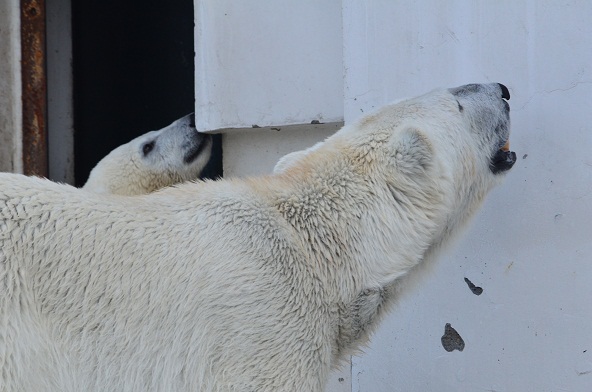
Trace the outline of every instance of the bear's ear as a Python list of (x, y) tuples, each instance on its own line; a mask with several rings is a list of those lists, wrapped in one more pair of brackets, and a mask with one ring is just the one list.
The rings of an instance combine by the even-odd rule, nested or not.
[(395, 165), (398, 170), (407, 174), (419, 174), (427, 172), (432, 164), (433, 156), (433, 147), (427, 136), (417, 128), (413, 127), (408, 127), (402, 131), (394, 141), (393, 146)]

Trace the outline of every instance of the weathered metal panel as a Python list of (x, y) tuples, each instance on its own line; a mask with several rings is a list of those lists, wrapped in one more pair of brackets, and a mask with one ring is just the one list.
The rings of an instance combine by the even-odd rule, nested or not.
[(73, 115), (72, 23), (71, 0), (60, 0), (46, 2), (46, 11), (47, 99), (47, 134), (49, 169), (49, 178), (53, 181), (74, 184), (74, 138)]
[(47, 131), (47, 94), (46, 71), (45, 24), (45, 0), (21, 0), (21, 45), (22, 61), (21, 65), (22, 75), (23, 144), (23, 170), (26, 175), (48, 176)]

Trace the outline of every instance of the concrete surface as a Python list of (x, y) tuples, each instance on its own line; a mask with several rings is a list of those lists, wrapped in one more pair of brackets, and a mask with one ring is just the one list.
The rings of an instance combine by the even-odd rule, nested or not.
[(2, 0), (0, 4), (0, 171), (9, 172), (22, 172), (22, 106), (21, 102), (20, 35), (20, 2), (16, 0)]

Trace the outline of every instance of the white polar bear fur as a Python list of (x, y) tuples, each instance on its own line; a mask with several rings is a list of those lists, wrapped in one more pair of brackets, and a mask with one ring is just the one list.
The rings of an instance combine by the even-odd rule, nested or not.
[[(106, 156), (93, 168), (83, 189), (98, 193), (108, 193), (128, 196), (146, 194), (162, 188), (186, 181), (197, 179), (211, 156), (212, 140), (210, 135), (198, 133), (194, 127), (192, 115), (188, 115), (174, 122), (161, 130), (148, 132), (113, 150)], [(184, 157), (199, 149), (199, 153), (188, 162)]]
[(381, 292), (401, 284), (434, 257), (435, 251), (473, 214), (489, 190), (503, 177), (489, 171), (490, 157), (508, 137), (506, 119), (497, 85), (483, 85), (469, 97), (458, 97), (443, 89), (387, 107), (346, 127), (279, 173), (268, 177), (183, 184), (148, 195), (131, 198), (96, 194), (41, 179), (1, 173), (0, 179), (0, 391), (323, 391), (329, 370), (364, 342), (377, 323)]
[(316, 150), (322, 146), (324, 142), (319, 142), (314, 145), (304, 150), (296, 151), (287, 154), (279, 159), (273, 169), (273, 173), (277, 174), (284, 171), (289, 167), (295, 162), (302, 158), (309, 153)]

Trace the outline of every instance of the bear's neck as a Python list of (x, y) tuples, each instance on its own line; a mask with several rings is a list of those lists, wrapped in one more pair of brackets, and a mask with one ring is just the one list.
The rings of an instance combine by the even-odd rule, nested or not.
[(375, 162), (368, 162), (361, 166), (359, 162), (352, 162), (346, 155), (333, 155), (331, 151), (320, 151), (307, 158), (304, 164), (297, 165), (278, 177), (281, 185), (276, 192), (275, 204), (280, 213), (295, 230), (304, 250), (306, 262), (317, 264), (320, 268), (311, 269), (320, 273), (319, 279), (338, 290), (329, 291), (341, 293), (340, 301), (349, 301), (366, 288), (381, 288), (393, 282), (418, 264), (432, 244), (438, 228), (437, 210), (425, 211), (425, 199), (436, 197), (425, 192), (414, 194), (398, 189), (396, 184), (389, 184), (388, 177)]

